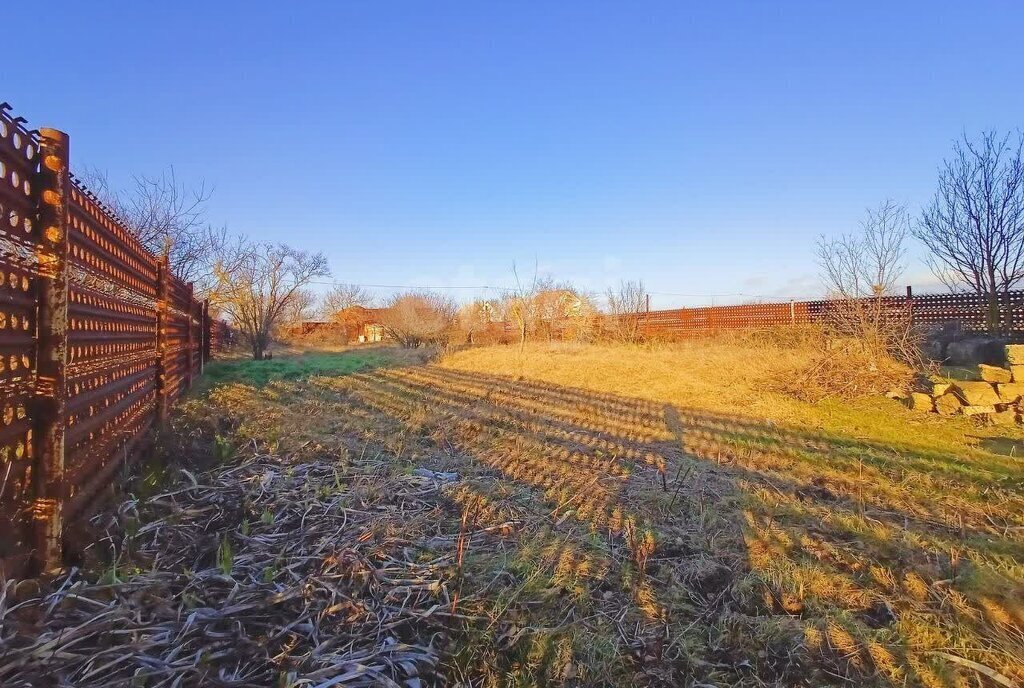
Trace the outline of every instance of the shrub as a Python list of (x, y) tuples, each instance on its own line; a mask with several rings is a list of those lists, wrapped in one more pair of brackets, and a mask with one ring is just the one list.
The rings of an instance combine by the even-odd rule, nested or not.
[(826, 350), (817, 352), (806, 363), (795, 370), (777, 378), (776, 385), (779, 390), (804, 401), (816, 402), (829, 397), (835, 397), (847, 399), (882, 394), (894, 388), (905, 389), (911, 385), (916, 374), (912, 367), (890, 356), (880, 355), (856, 339), (833, 339)]
[(407, 292), (393, 296), (381, 314), (381, 324), (388, 336), (404, 347), (412, 348), (427, 344), (445, 344), (452, 332), (458, 307), (450, 298), (431, 292)]

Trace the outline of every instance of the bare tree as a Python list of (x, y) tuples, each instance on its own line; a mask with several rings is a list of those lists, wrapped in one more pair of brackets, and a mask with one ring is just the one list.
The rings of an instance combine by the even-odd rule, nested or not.
[(450, 298), (433, 292), (420, 291), (397, 294), (390, 299), (381, 315), (381, 324), (388, 335), (404, 347), (412, 348), (427, 344), (440, 344), (446, 342), (455, 321), (458, 308), (457, 304)]
[(617, 341), (624, 343), (635, 343), (641, 340), (640, 324), (642, 315), (647, 309), (648, 294), (642, 281), (622, 281), (617, 289), (609, 288), (606, 294), (608, 306), (608, 329), (611, 336)]
[[(990, 331), (1011, 331), (1009, 292), (1024, 276), (1024, 134), (1019, 134), (1014, 142), (1009, 134), (1000, 137), (995, 131), (984, 132), (976, 142), (965, 138), (954, 143), (952, 158), (945, 160), (939, 174), (939, 185), (934, 199), (924, 210), (913, 234), (924, 243), (931, 252), (930, 264), (935, 275), (952, 289), (968, 287), (986, 302), (987, 323)], [(1005, 303), (1005, 319), (1000, 323), (1000, 298)]]
[(277, 324), (277, 328), (285, 328), (293, 326), (311, 318), (315, 310), (317, 300), (315, 294), (311, 291), (307, 289), (298, 289), (283, 310)]
[(517, 266), (513, 263), (513, 274), (515, 279), (516, 287), (506, 293), (504, 309), (506, 316), (516, 327), (520, 345), (519, 350), (521, 359), (525, 350), (525, 346), (529, 332), (537, 317), (536, 306), (536, 297), (541, 285), (536, 266), (531, 280), (527, 282), (521, 279), (518, 272)]
[(322, 297), (319, 309), (321, 317), (329, 321), (335, 320), (340, 312), (355, 306), (369, 308), (374, 305), (375, 298), (369, 291), (360, 285), (350, 284), (337, 284)]
[(215, 268), (217, 280), (210, 299), (229, 319), (250, 348), (254, 359), (261, 360), (270, 342), (272, 330), (297, 302), (304, 299), (305, 288), (315, 279), (330, 275), (326, 257), (321, 253), (311, 253), (295, 249), (283, 244), (254, 243), (242, 239), (220, 258)]
[(472, 345), (477, 343), (477, 336), (489, 328), (500, 311), (498, 303), (489, 300), (474, 300), (459, 307), (456, 318), (459, 334), (464, 338), (464, 342)]
[(911, 222), (906, 207), (891, 200), (885, 200), (875, 209), (868, 210), (859, 232), (830, 239), (821, 236), (817, 248), (818, 259), (829, 295), (828, 325), (838, 336), (855, 339), (869, 356), (872, 367), (876, 370), (882, 357), (889, 356), (911, 363), (917, 357), (912, 335), (909, 303), (904, 300), (891, 298), (904, 269), (905, 241), (910, 232)]
[(113, 188), (106, 174), (96, 169), (86, 169), (79, 179), (103, 202), (109, 206), (146, 248), (157, 255), (168, 254), (171, 272), (184, 281), (194, 283), (197, 293), (205, 296), (214, 286), (216, 279), (214, 268), (215, 257), (220, 254), (228, 240), (226, 229), (215, 229), (206, 221), (205, 212), (211, 192), (203, 182), (192, 188), (178, 181), (172, 166), (157, 176), (135, 175), (130, 188), (121, 190)]

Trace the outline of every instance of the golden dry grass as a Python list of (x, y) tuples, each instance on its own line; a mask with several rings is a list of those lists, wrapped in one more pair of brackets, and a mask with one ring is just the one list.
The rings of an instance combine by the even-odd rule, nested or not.
[(909, 412), (897, 401), (877, 397), (846, 401), (831, 398), (817, 404), (804, 402), (782, 391), (779, 382), (802, 368), (818, 351), (819, 345), (813, 337), (778, 346), (769, 339), (750, 341), (738, 336), (720, 339), (668, 344), (617, 346), (581, 344), (529, 344), (521, 356), (517, 347), (495, 346), (468, 349), (447, 356), (438, 364), (446, 368), (540, 380), (570, 387), (608, 393), (773, 422), (792, 424), (857, 437), (957, 450), (997, 444), (1012, 448), (1012, 442), (1024, 439), (1024, 433), (1006, 428), (984, 428), (966, 419), (950, 419)]
[(746, 619), (746, 632), (756, 637), (777, 621), (791, 621), (802, 628), (802, 646), (819, 670), (818, 682), (836, 678), (889, 685), (976, 685), (989, 670), (1000, 680), (1024, 682), (1024, 461), (1014, 455), (1022, 434), (1016, 429), (981, 427), (967, 418), (945, 419), (915, 414), (888, 398), (806, 404), (775, 391), (771, 381), (799, 367), (814, 351), (806, 347), (749, 346), (728, 341), (645, 347), (529, 346), (523, 355), (511, 347), (474, 348), (449, 356), (441, 366), (461, 375), (506, 375), (528, 389), (538, 383), (599, 394), (617, 394), (664, 404), (665, 427), (676, 431), (686, 457), (693, 457), (736, 488), (739, 512), (722, 502), (713, 507), (719, 518), (740, 520), (743, 534), (743, 566), (750, 574), (734, 584), (762, 597), (764, 611)]

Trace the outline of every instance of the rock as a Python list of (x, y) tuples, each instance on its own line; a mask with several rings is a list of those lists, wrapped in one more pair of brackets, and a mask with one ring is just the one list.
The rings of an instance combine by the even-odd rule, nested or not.
[(950, 379), (937, 374), (933, 374), (928, 376), (927, 380), (922, 381), (922, 386), (927, 389), (930, 389), (932, 395), (936, 397), (946, 394), (952, 386), (952, 382)]
[(935, 399), (935, 406), (938, 413), (945, 416), (950, 416), (958, 413), (963, 404), (957, 396), (951, 393), (948, 393)]
[(970, 416), (986, 414), (990, 415), (996, 413), (996, 407), (993, 405), (966, 405), (961, 407), (960, 412), (964, 415)]
[(996, 387), (1000, 399), (1005, 403), (1012, 403), (1018, 401), (1024, 394), (1024, 383), (1006, 383), (1004, 384), (997, 384)]
[(1012, 375), (1010, 370), (1000, 367), (983, 364), (979, 364), (978, 369), (980, 376), (983, 381), (995, 383), (1008, 383), (1012, 381)]
[(906, 398), (906, 393), (902, 390), (898, 388), (892, 388), (886, 392), (884, 396), (888, 398), (897, 400), (901, 400)]
[(1010, 368), (1013, 381), (1018, 382), (1024, 382), (1024, 365), (1011, 365)]
[(974, 406), (993, 406), (1001, 401), (992, 384), (984, 381), (977, 382), (973, 381), (957, 381), (953, 387), (953, 392), (963, 401), (965, 405)]
[(990, 420), (995, 424), (1000, 425), (1015, 425), (1018, 421), (1018, 415), (1015, 409), (1011, 408), (1003, 411), (998, 411), (990, 416)]
[(920, 392), (912, 392), (909, 397), (908, 402), (908, 407), (912, 410), (922, 412), (932, 412), (934, 409), (934, 403), (932, 397), (928, 394)]
[(1008, 364), (1012, 366), (1015, 365), (1024, 365), (1024, 344), (1019, 344), (1011, 345), (1009, 344), (1004, 347), (1005, 357)]
[(968, 366), (979, 363), (1000, 364), (1004, 358), (1004, 341), (984, 336), (976, 336), (956, 341), (950, 342), (946, 348), (947, 363), (951, 365)]

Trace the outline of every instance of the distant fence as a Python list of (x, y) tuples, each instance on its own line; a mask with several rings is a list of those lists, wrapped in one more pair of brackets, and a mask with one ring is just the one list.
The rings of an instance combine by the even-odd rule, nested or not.
[[(814, 300), (656, 310), (619, 316), (644, 339), (667, 341), (694, 339), (723, 332), (827, 323), (831, 300)], [(908, 309), (915, 324), (942, 324), (957, 323), (964, 332), (987, 332), (987, 302), (975, 293), (957, 293), (912, 295), (909, 288), (907, 296), (884, 297), (885, 306), (894, 311)], [(601, 314), (594, 316), (584, 316), (585, 322), (570, 316), (544, 322), (542, 327), (535, 326), (530, 338), (559, 340), (596, 336), (616, 337), (621, 327), (615, 323), (616, 316)], [(1018, 336), (1024, 336), (1024, 291), (1012, 291), (1000, 302), (999, 323), (1002, 330)], [(517, 342), (518, 327), (512, 322), (495, 321), (473, 330), (469, 343), (484, 344)]]
[(140, 439), (203, 370), (213, 348), (228, 336), (223, 324), (211, 320), (207, 303), (194, 299), (192, 286), (173, 276), (166, 259), (153, 256), (106, 207), (69, 174), (69, 137), (55, 130), (30, 131), (2, 105), (0, 109), (0, 414), (0, 574), (14, 575), (60, 562), (64, 525), (82, 514), (94, 496), (111, 482), (118, 467), (139, 449)]
[[(721, 331), (822, 323), (826, 322), (830, 301), (816, 300), (675, 309), (645, 312), (638, 315), (638, 324), (641, 332), (648, 337), (681, 338), (697, 337)], [(982, 297), (974, 293), (959, 293), (912, 295), (908, 287), (908, 296), (886, 297), (885, 301), (892, 307), (904, 308), (909, 305), (913, 321), (918, 324), (941, 324), (955, 322), (965, 331), (984, 332), (987, 328), (987, 305)], [(1009, 293), (1009, 311), (1005, 303), (1000, 304), (1000, 322), (1010, 321), (1010, 332), (1017, 334), (1024, 333), (1024, 321), (1009, 315), (1024, 312), (1024, 291), (1014, 291)]]

